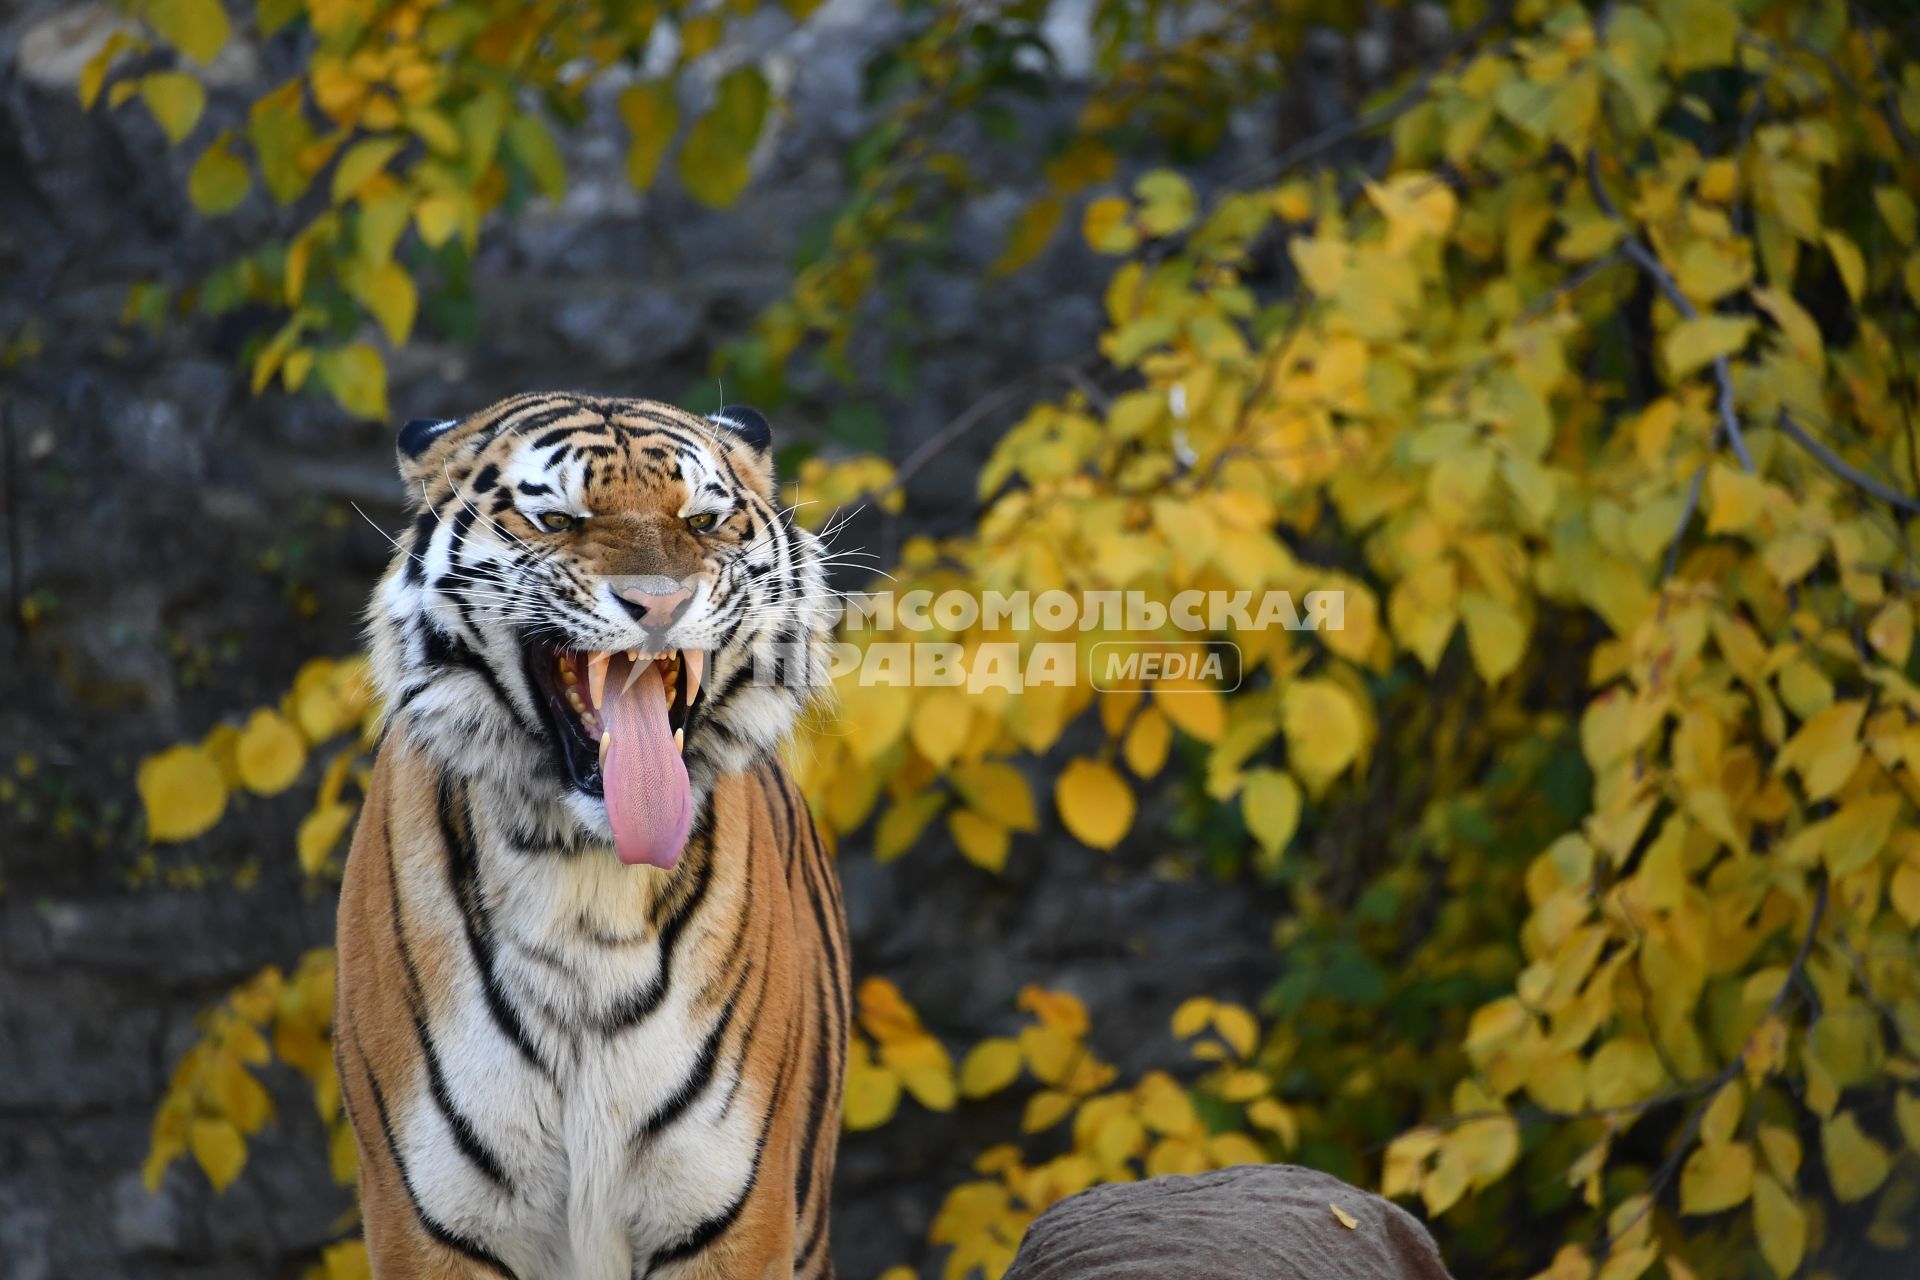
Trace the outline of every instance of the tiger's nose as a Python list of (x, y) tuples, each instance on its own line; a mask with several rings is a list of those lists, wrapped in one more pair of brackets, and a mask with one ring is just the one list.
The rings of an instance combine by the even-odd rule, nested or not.
[(680, 609), (690, 597), (690, 591), (671, 579), (660, 578), (638, 584), (624, 586), (616, 590), (616, 596), (631, 615), (646, 628), (661, 629), (671, 624)]

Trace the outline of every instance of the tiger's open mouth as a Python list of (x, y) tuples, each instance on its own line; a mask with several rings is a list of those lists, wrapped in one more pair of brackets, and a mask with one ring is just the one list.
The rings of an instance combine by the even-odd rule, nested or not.
[(684, 761), (685, 733), (703, 694), (704, 651), (679, 650), (658, 654), (584, 651), (535, 642), (527, 647), (527, 661), (536, 685), (543, 691), (549, 727), (567, 776), (580, 792), (603, 798), (621, 861), (669, 868), (677, 863), (691, 824), (690, 787)]

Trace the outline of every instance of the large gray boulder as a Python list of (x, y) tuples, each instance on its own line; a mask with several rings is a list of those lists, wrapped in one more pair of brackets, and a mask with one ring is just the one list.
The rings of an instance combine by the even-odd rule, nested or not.
[(1450, 1280), (1433, 1239), (1417, 1218), (1387, 1200), (1312, 1169), (1286, 1165), (1243, 1165), (1207, 1173), (1097, 1186), (1053, 1205), (1030, 1226), (1005, 1280)]

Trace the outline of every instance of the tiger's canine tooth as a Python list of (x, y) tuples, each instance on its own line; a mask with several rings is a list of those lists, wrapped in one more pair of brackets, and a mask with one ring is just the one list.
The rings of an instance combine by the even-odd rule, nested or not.
[(601, 705), (612, 655), (605, 652), (595, 652), (588, 658), (588, 685), (593, 704), (597, 707)]
[(682, 651), (682, 667), (686, 676), (685, 706), (691, 707), (698, 695), (704, 670), (705, 651), (694, 649)]
[(677, 751), (684, 756), (684, 740), (685, 732), (684, 727), (674, 730), (674, 739)]
[(610, 730), (603, 730), (599, 739), (598, 758), (600, 764), (603, 768), (610, 749), (611, 739)]

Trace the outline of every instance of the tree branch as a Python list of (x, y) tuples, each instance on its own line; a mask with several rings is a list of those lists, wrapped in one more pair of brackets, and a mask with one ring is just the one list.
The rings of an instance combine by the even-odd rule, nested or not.
[[(1701, 314), (1655, 254), (1629, 229), (1623, 236), (1621, 249), (1656, 285), (1673, 306), (1688, 320), (1697, 319)], [(1720, 427), (1744, 470), (1752, 474), (1756, 468), (1739, 423), (1729, 360), (1724, 355), (1715, 357), (1712, 366), (1719, 390), (1717, 404)], [(1599, 174), (1597, 151), (1588, 151), (1588, 181), (1597, 203), (1608, 216), (1625, 223), (1623, 215), (1605, 190)]]
[(1920, 514), (1920, 501), (1892, 487), (1848, 463), (1830, 448), (1803, 428), (1786, 409), (1782, 407), (1778, 416), (1778, 424), (1782, 432), (1834, 474), (1876, 498), (1910, 514)]

